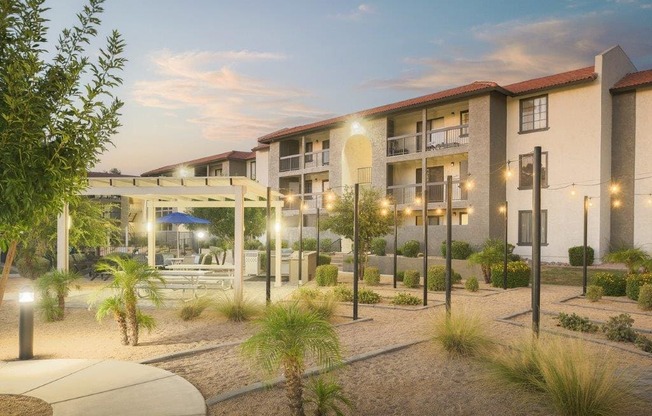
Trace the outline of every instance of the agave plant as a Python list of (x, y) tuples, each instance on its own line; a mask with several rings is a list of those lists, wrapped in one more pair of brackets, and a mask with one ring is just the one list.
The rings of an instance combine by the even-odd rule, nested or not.
[(37, 279), (36, 284), (41, 296), (39, 303), (39, 307), (47, 322), (56, 321), (64, 320), (65, 302), (65, 298), (69, 293), (73, 282), (82, 277), (74, 272), (60, 270), (56, 270), (45, 274)]
[(96, 315), (99, 320), (111, 313), (119, 324), (122, 334), (122, 344), (134, 346), (138, 344), (139, 325), (147, 329), (152, 329), (155, 325), (154, 319), (150, 316), (143, 314), (138, 307), (138, 301), (139, 295), (150, 301), (156, 306), (162, 305), (163, 301), (160, 292), (160, 286), (166, 282), (159, 274), (157, 270), (143, 263), (132, 258), (125, 258), (117, 256), (111, 256), (97, 266), (97, 271), (109, 273), (115, 278), (105, 288), (113, 289), (115, 293), (114, 297), (107, 298), (100, 304)]

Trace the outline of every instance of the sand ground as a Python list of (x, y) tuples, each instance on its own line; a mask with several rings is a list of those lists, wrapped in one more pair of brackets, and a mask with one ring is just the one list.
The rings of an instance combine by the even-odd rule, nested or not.
[[(424, 414), (451, 415), (551, 415), (555, 412), (541, 399), (506, 386), (497, 386), (485, 377), (485, 370), (480, 362), (450, 358), (432, 342), (422, 342), (406, 348), (348, 365), (336, 371), (337, 378), (356, 406), (355, 415), (401, 415)], [(253, 323), (230, 323), (209, 309), (194, 321), (184, 322), (177, 316), (180, 300), (171, 301), (162, 309), (146, 309), (157, 319), (158, 327), (149, 334), (144, 331), (138, 347), (121, 346), (116, 324), (109, 319), (99, 324), (85, 301), (106, 282), (83, 281), (80, 290), (72, 291), (64, 322), (48, 323), (36, 318), (34, 352), (37, 359), (54, 358), (102, 358), (138, 361), (168, 353), (244, 340), (255, 331)], [(590, 303), (582, 298), (567, 299), (579, 294), (580, 287), (544, 286), (541, 291), (542, 331), (584, 337), (602, 354), (602, 347), (617, 351), (612, 356), (619, 366), (643, 374), (643, 382), (638, 384), (637, 394), (652, 407), (652, 354), (644, 354), (632, 344), (612, 343), (600, 335), (577, 334), (557, 327), (552, 315), (562, 311), (586, 316), (601, 322), (623, 311), (631, 314), (638, 329), (652, 331), (652, 313), (639, 311), (633, 302), (607, 298), (597, 303)], [(444, 310), (444, 293), (429, 292), (429, 308), (403, 308), (360, 306), (359, 317), (371, 319), (336, 327), (346, 357), (378, 350), (390, 346), (431, 338), (433, 317)], [(261, 376), (242, 359), (238, 346), (226, 346), (205, 352), (152, 364), (182, 376), (194, 384), (207, 399), (261, 380)], [(508, 320), (499, 319), (530, 309), (531, 291), (526, 288), (507, 290), (495, 289), (481, 283), (481, 290), (474, 294), (456, 286), (452, 296), (452, 311), (463, 309), (483, 316), (488, 332), (503, 345), (531, 334), (531, 314), (525, 313)], [(218, 403), (209, 408), (210, 415), (288, 415), (284, 389), (278, 386)], [(18, 289), (30, 281), (13, 276), (9, 282), (4, 302), (0, 308), (0, 360), (15, 360), (18, 352), (18, 306), (15, 300)], [(420, 297), (422, 289), (393, 289), (389, 283), (373, 289), (388, 298), (398, 291), (409, 292)], [(351, 304), (339, 304), (335, 323), (350, 322), (352, 310)], [(252, 297), (260, 296), (260, 285), (245, 285), (245, 292)], [(294, 288), (288, 286), (277, 292), (284, 298)]]

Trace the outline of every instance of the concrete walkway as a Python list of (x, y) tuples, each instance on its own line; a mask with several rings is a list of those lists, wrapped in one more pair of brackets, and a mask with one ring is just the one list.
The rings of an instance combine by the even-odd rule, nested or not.
[(49, 403), (53, 408), (54, 416), (103, 415), (148, 416), (206, 416), (205, 399), (195, 387), (183, 378), (161, 369), (141, 364), (111, 360), (57, 359), (58, 360), (36, 360), (0, 362), (0, 394), (13, 394), (37, 397)]

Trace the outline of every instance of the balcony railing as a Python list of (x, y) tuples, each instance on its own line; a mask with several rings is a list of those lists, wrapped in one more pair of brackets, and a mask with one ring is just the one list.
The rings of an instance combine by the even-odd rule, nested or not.
[(279, 171), (281, 172), (297, 170), (300, 169), (300, 155), (292, 155), (280, 157)]
[(303, 201), (305, 211), (315, 209), (318, 207), (321, 209), (325, 209), (327, 205), (327, 192), (321, 192), (319, 193), (308, 193), (301, 195), (293, 195), (293, 197), (290, 201), (286, 200), (283, 209), (286, 210), (298, 210), (300, 206), (300, 202)]
[[(387, 195), (392, 196), (394, 200), (398, 204), (413, 204), (417, 198), (421, 198), (422, 192), (422, 188), (421, 184), (410, 184), (406, 185), (387, 186)], [(428, 203), (442, 203), (446, 201), (446, 182), (427, 182)], [(453, 201), (462, 201), (467, 200), (467, 192), (464, 186), (464, 181), (456, 180), (452, 182), (452, 197)]]
[(329, 166), (330, 153), (328, 149), (320, 151), (305, 153), (304, 156), (304, 168), (310, 168), (324, 166)]
[[(426, 138), (425, 151), (437, 151), (460, 146), (465, 145), (469, 143), (468, 130), (468, 124), (430, 130), (425, 133)], [(423, 133), (412, 133), (406, 135), (391, 137), (387, 139), (387, 156), (394, 156), (421, 152), (424, 148), (423, 143)]]

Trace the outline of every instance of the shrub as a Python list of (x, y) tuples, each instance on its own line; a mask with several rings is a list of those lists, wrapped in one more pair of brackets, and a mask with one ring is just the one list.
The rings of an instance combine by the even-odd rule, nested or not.
[(304, 287), (293, 293), (292, 298), (297, 300), (299, 307), (309, 312), (313, 312), (322, 319), (327, 320), (333, 315), (336, 306), (335, 302), (335, 298), (332, 292), (322, 292), (317, 289), (310, 289)]
[(635, 339), (634, 342), (637, 347), (646, 352), (651, 353), (652, 353), (652, 340), (641, 334), (638, 334)]
[(398, 257), (398, 255), (402, 256), (403, 254), (402, 247), (398, 247), (394, 250), (396, 250), (396, 254)]
[(250, 320), (262, 311), (262, 306), (255, 302), (245, 297), (239, 299), (226, 295), (215, 303), (215, 310), (229, 320), (235, 322), (241, 322)]
[(559, 320), (559, 325), (565, 328), (573, 331), (586, 332), (595, 332), (598, 330), (598, 326), (592, 323), (587, 316), (583, 318), (574, 313), (570, 315), (560, 312), (558, 316), (555, 318)]
[(434, 340), (440, 344), (451, 356), (475, 356), (480, 354), (492, 343), (486, 332), (487, 325), (482, 321), (478, 315), (470, 314), (463, 309), (453, 314), (448, 315), (444, 312), (439, 313), (436, 317), (434, 327), (435, 331)]
[(601, 287), (596, 285), (590, 285), (588, 286), (587, 287), (586, 294), (586, 298), (591, 302), (595, 302), (599, 301), (602, 297), (605, 290)]
[(395, 295), (391, 301), (392, 304), (399, 305), (417, 305), (421, 304), (421, 299), (413, 295), (406, 293), (400, 292)]
[(331, 257), (327, 255), (323, 254), (319, 254), (318, 256), (317, 263), (318, 266), (331, 264)]
[(336, 265), (327, 264), (329, 265), (322, 265), (318, 266), (315, 270), (315, 280), (318, 286), (333, 286), (337, 284), (338, 275), (339, 271)]
[[(316, 251), (317, 249), (317, 242), (316, 238), (303, 238), (302, 241), (303, 251)], [(300, 246), (299, 245), (299, 241), (295, 241), (292, 245), (292, 249), (296, 251), (298, 251)]]
[[(288, 248), (289, 246), (289, 244), (287, 240), (281, 240), (281, 248)], [(270, 242), (270, 246), (272, 251), (275, 250), (275, 243), (276, 243), (275, 239), (272, 239)]]
[(381, 298), (379, 294), (369, 289), (364, 288), (366, 289), (360, 289), (358, 292), (358, 299), (359, 303), (366, 304), (375, 304), (380, 302)]
[(446, 271), (445, 266), (431, 266), (428, 268), (427, 279), (427, 286), (429, 291), (443, 291), (446, 289), (445, 282), (445, 277)]
[(386, 248), (387, 242), (385, 239), (381, 238), (374, 238), (371, 242), (371, 253), (377, 256), (385, 256), (386, 254)]
[(415, 270), (406, 270), (402, 273), (404, 273), (403, 282), (404, 286), (408, 288), (415, 288), (419, 286), (420, 282), (420, 275), (419, 271)]
[(352, 302), (353, 298), (353, 292), (351, 288), (346, 285), (338, 285), (333, 289), (333, 293), (334, 297), (337, 301), (344, 302)]
[(396, 280), (400, 282), (402, 282), (404, 281), (404, 277), (405, 273), (404, 271), (397, 271), (396, 276)]
[(479, 283), (476, 277), (471, 277), (466, 280), (465, 285), (465, 289), (471, 292), (477, 292), (479, 289)]
[(626, 293), (626, 280), (624, 275), (620, 273), (602, 272), (595, 274), (591, 279), (590, 284), (599, 286), (603, 288), (604, 294), (606, 296), (624, 296)]
[(16, 262), (16, 267), (21, 277), (28, 278), (33, 280), (41, 276), (47, 272), (50, 268), (50, 264), (49, 260), (43, 257), (35, 256), (25, 255), (18, 258)]
[(328, 238), (320, 238), (320, 243), (319, 241), (320, 248), (320, 252), (330, 252), (332, 244), (332, 239)]
[(621, 314), (614, 317), (610, 317), (607, 323), (602, 326), (602, 330), (609, 340), (623, 342), (627, 341), (631, 342), (635, 340), (636, 334), (632, 327), (634, 321), (629, 314)]
[(641, 287), (639, 291), (638, 304), (639, 308), (646, 310), (652, 310), (652, 284), (646, 283)]
[(620, 263), (625, 264), (628, 269), (629, 274), (634, 274), (638, 272), (641, 266), (643, 266), (646, 262), (650, 260), (650, 256), (646, 252), (639, 248), (630, 248), (624, 247), (606, 254), (603, 258), (604, 262), (615, 263)]
[[(453, 240), (451, 243), (451, 259), (459, 259), (463, 260), (468, 258), (472, 253), (473, 251), (469, 243), (464, 241), (457, 241)], [(441, 253), (443, 257), (446, 257), (446, 241), (443, 241), (441, 245)]]
[(183, 321), (187, 321), (192, 320), (200, 316), (203, 311), (212, 303), (212, 299), (205, 297), (198, 298), (193, 298), (190, 302), (184, 303), (179, 311), (179, 315)]
[[(583, 266), (583, 252), (584, 246), (575, 246), (568, 249), (569, 258), (569, 262), (571, 266)], [(592, 247), (587, 246), (587, 265), (592, 265), (594, 261), (594, 251)]]
[(244, 248), (246, 250), (260, 250), (264, 247), (262, 243), (258, 240), (252, 239), (253, 240), (249, 240), (245, 241)]
[(371, 286), (375, 286), (380, 284), (380, 274), (378, 268), (374, 267), (368, 267), (364, 269), (364, 274), (363, 278), (366, 284)]
[(336, 415), (344, 415), (341, 409), (343, 404), (354, 413), (355, 408), (352, 402), (344, 393), (342, 388), (333, 377), (321, 376), (311, 380), (306, 387), (306, 403), (313, 405), (315, 408), (314, 415), (327, 415), (332, 413)]
[(401, 250), (404, 256), (407, 257), (415, 258), (418, 256), (420, 249), (420, 244), (418, 241), (414, 240), (409, 240), (403, 245), (402, 250)]
[(646, 273), (644, 274), (631, 274), (626, 277), (626, 286), (625, 293), (627, 297), (637, 302), (639, 295), (640, 287), (646, 284), (652, 284), (652, 273)]
[[(507, 288), (524, 287), (528, 287), (530, 279), (530, 267), (526, 262), (520, 261), (516, 261), (507, 263)], [(494, 265), (491, 270), (491, 282), (493, 287), (503, 287), (503, 265)]]

